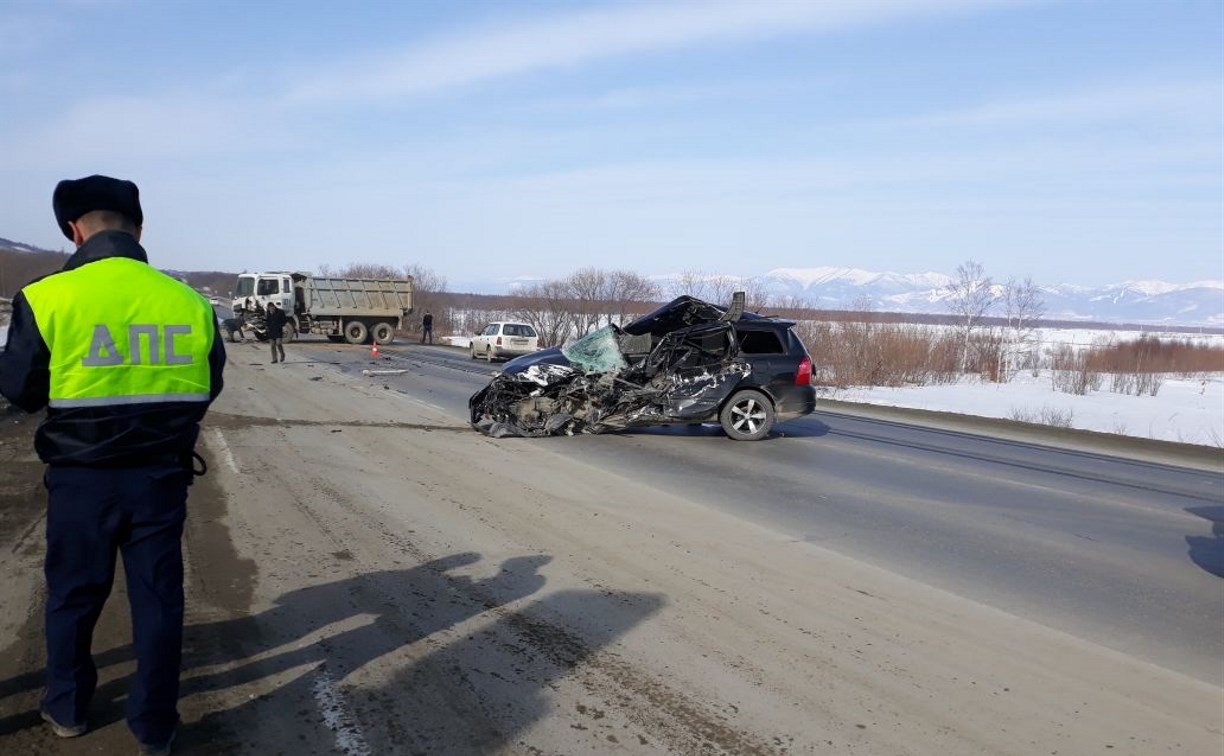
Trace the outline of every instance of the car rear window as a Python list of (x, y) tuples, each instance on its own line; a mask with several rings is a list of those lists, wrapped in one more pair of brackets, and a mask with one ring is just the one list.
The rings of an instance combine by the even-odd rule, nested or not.
[(509, 336), (532, 337), (536, 336), (536, 333), (532, 327), (528, 325), (512, 324), (506, 324), (503, 328), (504, 334)]
[(739, 332), (740, 348), (742, 353), (751, 354), (785, 354), (785, 349), (777, 334), (772, 331), (759, 331), (743, 330)]

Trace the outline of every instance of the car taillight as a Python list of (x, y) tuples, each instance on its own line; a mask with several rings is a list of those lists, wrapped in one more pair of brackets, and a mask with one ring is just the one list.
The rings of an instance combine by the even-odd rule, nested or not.
[(809, 356), (805, 355), (800, 361), (794, 380), (795, 385), (810, 385), (812, 376), (812, 362)]

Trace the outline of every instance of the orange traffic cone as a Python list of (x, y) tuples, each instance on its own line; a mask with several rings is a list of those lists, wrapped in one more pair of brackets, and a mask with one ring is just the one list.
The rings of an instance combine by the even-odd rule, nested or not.
[(371, 353), (371, 357), (377, 358), (379, 355), (378, 345), (376, 341), (374, 341), (372, 347)]

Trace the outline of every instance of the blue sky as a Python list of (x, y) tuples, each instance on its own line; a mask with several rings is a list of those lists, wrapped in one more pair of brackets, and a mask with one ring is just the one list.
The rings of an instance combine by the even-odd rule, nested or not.
[(901, 272), (949, 272), (972, 257), (997, 279), (1030, 276), (1040, 283), (1100, 284), (1145, 278), (1179, 282), (1224, 278), (1224, 0), (1024, 0), (649, 2), (193, 2), (124, 0), (0, 1), (0, 236), (55, 249), (65, 246), (50, 213), (50, 192), (58, 179), (104, 173), (137, 180), (146, 210), (145, 242), (157, 265), (186, 269), (314, 269), (354, 262), (425, 265), (461, 288), (495, 289), (517, 277), (560, 277), (587, 265), (662, 274), (692, 271), (751, 276), (781, 267), (842, 266)]

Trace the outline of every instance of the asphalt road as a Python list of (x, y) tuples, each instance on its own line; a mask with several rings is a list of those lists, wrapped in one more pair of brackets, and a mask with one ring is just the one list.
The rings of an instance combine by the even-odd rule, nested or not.
[[(841, 407), (780, 427), (774, 438), (733, 443), (713, 427), (649, 429), (619, 434), (538, 439), (489, 439), (467, 426), (466, 400), (499, 367), (470, 362), (460, 350), (396, 344), (374, 359), (367, 349), (310, 340), (287, 346), (288, 362), (272, 365), (264, 344), (233, 345), (224, 392), (204, 421), (199, 447), (211, 470), (192, 486), (184, 538), (187, 608), (177, 753), (295, 756), (673, 754), (876, 754), (919, 756), (1217, 753), (1224, 747), (1224, 690), (1219, 683), (1221, 622), (1220, 471), (1215, 455), (1126, 445), (1100, 455), (1101, 441), (1067, 434), (968, 433), (960, 421), (898, 422), (893, 414)], [(33, 419), (0, 414), (0, 753), (39, 756), (132, 751), (122, 712), (134, 664), (121, 576), (92, 641), (100, 677), (84, 738), (59, 741), (38, 720), (42, 678), (42, 466), (31, 452)]]
[[(1197, 453), (1182, 466), (1144, 460), (1149, 444), (1115, 444), (1119, 456), (1080, 450), (1091, 444), (1072, 435), (1024, 441), (884, 419), (839, 404), (837, 409), (779, 425), (772, 438), (758, 443), (731, 443), (716, 425), (657, 427), (616, 434), (507, 442), (546, 444), (563, 455), (625, 472), (655, 488), (704, 503), (802, 541), (811, 542), (1217, 685), (1224, 684), (1224, 454), (1205, 466)], [(354, 369), (409, 369), (406, 375), (379, 377), (386, 385), (465, 418), (467, 400), (501, 365), (471, 360), (463, 350), (407, 344), (386, 348), (377, 363), (350, 347), (332, 349), (333, 360)], [(1163, 458), (1178, 458), (1173, 445)]]

